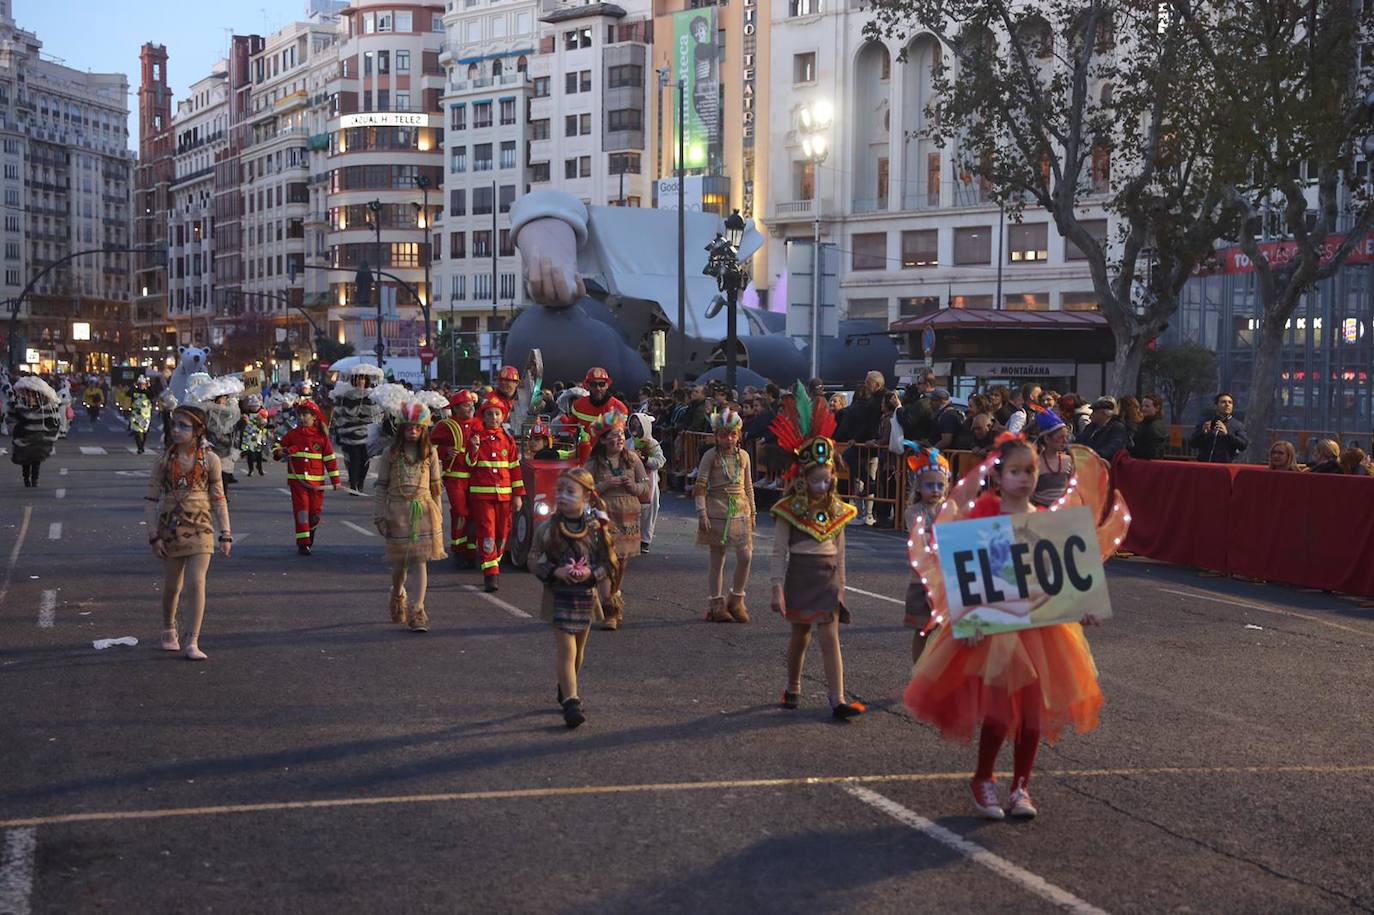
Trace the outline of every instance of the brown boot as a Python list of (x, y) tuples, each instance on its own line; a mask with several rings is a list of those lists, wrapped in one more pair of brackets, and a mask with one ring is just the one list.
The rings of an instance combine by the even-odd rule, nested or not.
[(411, 632), (420, 633), (428, 632), (429, 628), (429, 620), (423, 604), (410, 605), (406, 621)]
[(406, 593), (403, 588), (398, 594), (392, 594), (390, 601), (390, 618), (393, 623), (406, 623)]
[(734, 618), (727, 609), (725, 597), (712, 597), (704, 617), (704, 621), (713, 622), (733, 622)]
[(728, 597), (727, 606), (727, 612), (734, 622), (741, 623), (749, 623), (751, 619), (744, 602), (744, 593), (736, 593), (732, 591)]

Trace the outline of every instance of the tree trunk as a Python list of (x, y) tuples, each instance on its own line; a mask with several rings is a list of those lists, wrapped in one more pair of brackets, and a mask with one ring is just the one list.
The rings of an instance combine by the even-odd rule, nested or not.
[(1153, 335), (1138, 327), (1131, 327), (1124, 336), (1120, 331), (1114, 333), (1115, 352), (1112, 365), (1107, 380), (1107, 389), (1103, 393), (1119, 398), (1125, 395), (1137, 393), (1139, 378), (1147, 344)]
[[(1277, 386), (1279, 357), (1287, 322), (1287, 317), (1296, 309), (1292, 306), (1285, 308), (1278, 303), (1266, 304), (1263, 310), (1265, 314), (1255, 352), (1250, 379), (1249, 403), (1245, 405), (1245, 425), (1250, 437), (1250, 444), (1244, 455), (1245, 462), (1266, 464), (1269, 445), (1269, 429)], [(1237, 403), (1238, 412), (1242, 405)]]

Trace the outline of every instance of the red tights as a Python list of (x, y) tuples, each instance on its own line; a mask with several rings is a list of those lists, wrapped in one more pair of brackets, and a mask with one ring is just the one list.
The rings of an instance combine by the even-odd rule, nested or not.
[[(1021, 698), (1022, 722), (1013, 744), (1014, 760), (1013, 784), (1021, 786), (1028, 784), (1041, 737), (1039, 709), (1043, 701), (1038, 686), (1032, 686), (1023, 691)], [(982, 780), (992, 780), (998, 755), (1008, 736), (1008, 730), (1006, 726), (985, 720), (981, 730), (975, 779)]]

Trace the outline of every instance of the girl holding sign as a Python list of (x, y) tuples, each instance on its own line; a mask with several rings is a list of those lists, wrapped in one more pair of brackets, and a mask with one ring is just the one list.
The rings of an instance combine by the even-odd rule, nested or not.
[[(938, 727), (943, 737), (968, 741), (981, 725), (977, 766), (970, 786), (978, 814), (993, 819), (1034, 817), (1038, 813), (1027, 788), (1041, 738), (1054, 743), (1067, 726), (1083, 733), (1096, 728), (1103, 699), (1091, 653), (1080, 623), (1067, 623), (956, 639), (952, 625), (940, 626), (930, 638), (905, 693), (905, 702), (916, 717)], [(1039, 456), (1034, 446), (1020, 438), (1004, 434), (982, 469), (993, 487), (966, 514), (955, 510), (941, 515), (941, 521), (1036, 512), (1032, 501), (1039, 475)], [(993, 771), (1000, 749), (1009, 738), (1013, 741), (1014, 772), (1009, 804), (1003, 809)], [(963, 483), (976, 491), (980, 475), (975, 471)], [(955, 506), (968, 497), (957, 492), (950, 500)], [(1091, 615), (1083, 623), (1097, 624)]]

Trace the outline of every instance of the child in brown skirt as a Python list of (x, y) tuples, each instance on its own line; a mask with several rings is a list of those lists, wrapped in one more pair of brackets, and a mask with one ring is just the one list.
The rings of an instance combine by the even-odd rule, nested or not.
[[(728, 409), (713, 414), (710, 421), (715, 437), (715, 447), (702, 454), (694, 487), (694, 498), (698, 519), (697, 545), (709, 548), (709, 603), (704, 621), (749, 623), (750, 619), (744, 600), (752, 562), (753, 534), (756, 522), (752, 469), (748, 452), (739, 447), (743, 420), (737, 412)], [(736, 560), (728, 601), (724, 593), (724, 571), (727, 548), (734, 551)]]
[(602, 592), (609, 596), (609, 584), (618, 561), (607, 518), (592, 475), (584, 468), (572, 468), (560, 474), (555, 489), (556, 513), (534, 531), (531, 570), (544, 584), (540, 617), (552, 624), (557, 650), (558, 678), (557, 696), (567, 728), (574, 729), (586, 721), (580, 702), (578, 679), (592, 622), (603, 619)]
[(799, 705), (804, 658), (814, 626), (819, 637), (832, 716), (842, 721), (862, 714), (867, 710), (861, 702), (846, 702), (838, 624), (852, 622), (845, 600), (845, 527), (857, 514), (857, 509), (837, 497), (834, 490), (834, 419), (822, 398), (813, 403), (799, 383), (796, 397), (770, 426), (780, 444), (795, 453), (797, 479), (773, 508), (776, 535), (771, 571), (772, 610), (791, 623), (792, 632), (787, 655), (788, 682), (780, 702), (781, 708), (794, 709)]
[[(373, 522), (385, 540), (386, 557), (391, 566), (390, 618), (393, 623), (406, 623), (411, 632), (428, 632), (429, 621), (425, 608), (428, 561), (446, 558), (440, 501), (441, 483), (440, 461), (429, 439), (430, 411), (424, 404), (413, 401), (401, 404), (395, 418), (398, 429), (392, 445), (379, 461)], [(407, 582), (413, 589), (413, 600), (407, 605)]]

